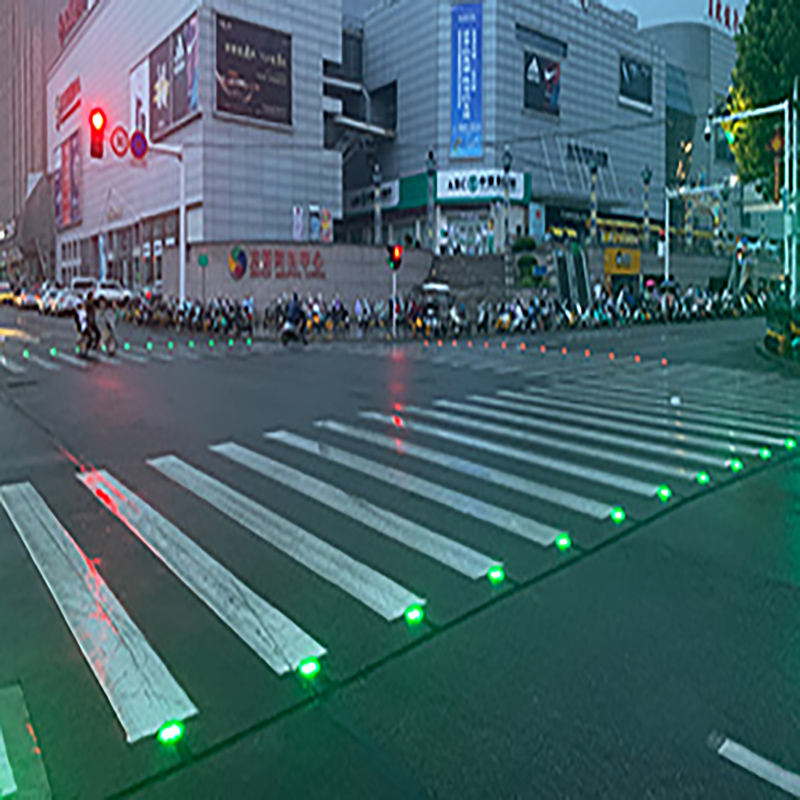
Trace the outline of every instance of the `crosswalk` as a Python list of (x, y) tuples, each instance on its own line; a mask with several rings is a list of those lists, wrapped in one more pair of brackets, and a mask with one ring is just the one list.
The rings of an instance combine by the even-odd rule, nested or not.
[[(177, 722), (200, 725), (213, 700), (186, 683), (185, 651), (140, 625), (137, 599), (110, 585), (80, 543), (89, 527), (104, 529), (97, 556), (113, 575), (121, 546), (142, 547), (147, 570), (164, 567), (149, 579), (200, 601), (193, 614), (209, 613), (265, 667), (271, 681), (285, 682), (290, 674), (311, 678), (321, 669), (334, 680), (348, 678), (342, 655), (355, 646), (353, 629), (344, 624), (326, 628), (326, 619), (356, 619), (355, 630), (394, 631), (385, 641), (369, 633), (387, 652), (402, 647), (410, 628), (433, 635), (439, 625), (481, 607), (507, 586), (524, 584), (565, 559), (576, 558), (680, 502), (699, 497), (765, 463), (795, 455), (800, 420), (780, 379), (724, 368), (607, 361), (565, 369), (559, 353), (550, 361), (552, 382), (465, 396), (435, 398), (428, 404), (365, 408), (349, 419), (319, 418), (304, 430), (268, 429), (255, 432), (249, 441), (206, 442), (200, 452), (157, 452), (137, 469), (85, 469), (73, 475), (0, 486), (0, 533), (11, 530), (22, 543), (130, 744), (154, 735)], [(77, 515), (71, 500), (73, 488), (91, 507)]]

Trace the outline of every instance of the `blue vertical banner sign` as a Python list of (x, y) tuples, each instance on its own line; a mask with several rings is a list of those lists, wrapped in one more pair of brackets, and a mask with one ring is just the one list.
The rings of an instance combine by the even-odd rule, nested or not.
[(450, 158), (480, 158), (483, 154), (482, 61), (482, 3), (472, 3), (452, 6), (451, 47), (451, 125)]

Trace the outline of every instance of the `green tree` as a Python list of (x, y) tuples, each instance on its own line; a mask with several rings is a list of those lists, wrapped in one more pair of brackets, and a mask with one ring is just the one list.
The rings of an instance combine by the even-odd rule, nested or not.
[[(733, 112), (779, 103), (791, 95), (795, 76), (800, 76), (800, 0), (750, 0), (736, 38), (737, 62), (733, 71), (733, 84), (729, 99), (729, 108)], [(783, 133), (783, 119), (777, 115), (741, 121), (725, 126), (729, 134), (733, 134), (732, 148), (741, 177), (745, 182), (760, 181), (765, 197), (773, 193), (774, 155), (769, 146), (777, 125)]]

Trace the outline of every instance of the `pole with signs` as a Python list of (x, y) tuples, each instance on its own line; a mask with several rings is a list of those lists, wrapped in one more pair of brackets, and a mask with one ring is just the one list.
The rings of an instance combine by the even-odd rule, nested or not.
[(670, 274), (670, 209), (671, 193), (665, 186), (665, 230), (664, 253), (664, 278), (665, 282), (669, 280)]
[(381, 169), (380, 164), (376, 162), (373, 166), (373, 175), (372, 173), (373, 187), (374, 215), (374, 245), (380, 245), (382, 237), (381, 200)]
[(435, 223), (435, 184), (437, 168), (436, 158), (433, 149), (428, 152), (427, 164), (428, 186), (428, 197), (427, 224), (428, 228), (426, 238), (431, 250), (435, 252), (436, 248)]
[(593, 245), (598, 245), (598, 225), (597, 190), (598, 164), (593, 154), (590, 161), (590, 238)]
[(643, 200), (643, 245), (645, 249), (649, 249), (650, 243), (650, 188), (653, 175), (648, 165), (645, 167), (642, 173), (642, 178), (644, 187)]

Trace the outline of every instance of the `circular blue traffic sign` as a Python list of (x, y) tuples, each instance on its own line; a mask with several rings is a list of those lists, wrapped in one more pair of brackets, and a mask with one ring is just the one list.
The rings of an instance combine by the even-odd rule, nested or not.
[(142, 159), (146, 155), (148, 148), (148, 144), (145, 136), (143, 132), (137, 129), (130, 138), (130, 147), (132, 155), (137, 159)]

